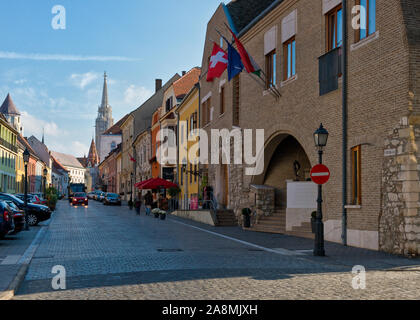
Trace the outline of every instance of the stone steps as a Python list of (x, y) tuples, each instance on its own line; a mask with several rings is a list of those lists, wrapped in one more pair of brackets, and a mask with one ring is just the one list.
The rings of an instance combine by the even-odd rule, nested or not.
[(222, 209), (216, 211), (216, 215), (218, 223), (217, 225), (220, 226), (237, 226), (238, 224), (236, 217), (233, 211), (233, 210)]
[(272, 216), (263, 217), (259, 220), (258, 224), (254, 225), (250, 228), (247, 228), (247, 230), (259, 232), (271, 233), (280, 234), (285, 234), (300, 237), (313, 239), (314, 235), (311, 230), (311, 222), (304, 222), (301, 226), (293, 227), (291, 231), (286, 231), (286, 210), (277, 208)]
[(289, 231), (286, 233), (300, 237), (309, 238), (313, 239), (314, 238), (314, 234), (312, 232), (311, 223), (307, 222), (303, 222), (301, 226), (292, 228), (292, 231)]

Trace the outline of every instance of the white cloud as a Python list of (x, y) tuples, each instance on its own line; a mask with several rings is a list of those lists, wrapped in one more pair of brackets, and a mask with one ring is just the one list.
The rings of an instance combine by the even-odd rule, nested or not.
[(69, 150), (68, 153), (69, 153), (76, 156), (77, 157), (81, 157), (88, 154), (89, 148), (87, 145), (79, 141), (73, 141), (71, 145), (68, 149)]
[(23, 111), (21, 116), (22, 118), (22, 123), (24, 127), (24, 135), (28, 137), (33, 135), (39, 139), (42, 139), (43, 130), (45, 130), (45, 143), (49, 149), (55, 151), (73, 155), (77, 157), (81, 157), (88, 152), (89, 148), (87, 145), (74, 139), (74, 134), (67, 131), (59, 127), (56, 122), (42, 120), (32, 115), (25, 111)]
[(53, 136), (55, 137), (64, 135), (68, 133), (59, 129), (58, 125), (54, 122), (50, 122), (40, 119), (39, 119), (25, 111), (21, 111), (21, 123), (23, 124), (24, 130), (25, 135), (28, 136), (33, 135), (39, 138), (41, 137), (44, 130), (46, 136)]
[(124, 101), (128, 104), (132, 105), (133, 106), (138, 106), (145, 102), (152, 94), (153, 92), (144, 87), (140, 86), (131, 85), (125, 90), (124, 97)]
[(28, 81), (25, 79), (20, 79), (13, 82), (15, 83), (13, 84), (20, 85), (24, 84)]
[(71, 80), (74, 85), (82, 89), (83, 90), (86, 86), (90, 84), (94, 81), (98, 79), (100, 75), (98, 73), (90, 72), (86, 72), (88, 73), (80, 74), (72, 74), (70, 77)]
[(10, 59), (25, 60), (48, 61), (97, 61), (101, 62), (112, 61), (128, 62), (133, 61), (139, 61), (140, 59), (131, 58), (127, 57), (119, 56), (88, 56), (76, 55), (54, 54), (30, 53), (27, 54), (23, 53), (10, 52), (0, 51), (0, 59)]

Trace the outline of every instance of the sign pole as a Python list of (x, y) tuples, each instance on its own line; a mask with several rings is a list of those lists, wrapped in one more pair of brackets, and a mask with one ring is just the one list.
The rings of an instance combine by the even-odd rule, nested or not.
[[(317, 212), (315, 224), (316, 224), (315, 243), (314, 252), (314, 256), (325, 256), (324, 243), (324, 227), (322, 219), (323, 219), (322, 212), (322, 184), (318, 184), (318, 189), (317, 208)], [(323, 152), (321, 148), (318, 153), (319, 155), (319, 164), (322, 164), (322, 156)]]

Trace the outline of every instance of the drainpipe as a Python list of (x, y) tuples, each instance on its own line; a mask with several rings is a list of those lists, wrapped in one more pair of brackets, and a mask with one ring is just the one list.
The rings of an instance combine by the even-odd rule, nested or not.
[(342, 64), (343, 68), (342, 73), (342, 158), (342, 208), (343, 212), (342, 217), (342, 234), (341, 236), (343, 245), (347, 246), (347, 208), (346, 210), (347, 202), (347, 111), (347, 88), (348, 84), (347, 80), (348, 74), (348, 70), (347, 63), (348, 59), (347, 54), (348, 41), (347, 20), (348, 22), (347, 13), (347, 0), (342, 0), (343, 14), (343, 33), (342, 56)]
[[(200, 128), (201, 130), (201, 86), (200, 82), (197, 83), (198, 93), (198, 101), (197, 120), (197, 128)], [(202, 176), (200, 173), (198, 176), (198, 198), (200, 195), (200, 189), (202, 185)], [(200, 172), (200, 167), (202, 165), (200, 160), (202, 152), (200, 148), (200, 151), (198, 165), (198, 172)], [(199, 136), (199, 142), (201, 145), (201, 141)], [(204, 199), (204, 193), (203, 195), (203, 201)], [(204, 171), (202, 170), (201, 170), (202, 173)]]
[[(180, 139), (179, 140), (180, 132), (180, 123), (179, 114), (178, 110), (175, 110), (175, 114), (177, 115), (177, 130), (176, 137), (177, 155), (177, 160), (176, 179), (176, 183), (179, 187), (179, 175), (182, 173), (180, 160), (179, 157), (179, 147), (180, 147), (179, 143)], [(178, 203), (180, 203), (180, 193), (178, 193), (177, 198)]]

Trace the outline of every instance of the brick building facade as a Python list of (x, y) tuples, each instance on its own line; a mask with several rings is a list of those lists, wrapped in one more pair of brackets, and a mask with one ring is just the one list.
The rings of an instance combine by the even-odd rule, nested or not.
[[(241, 208), (250, 207), (256, 209), (258, 215), (253, 221), (255, 226), (266, 217), (278, 213), (286, 227), (277, 227), (278, 231), (289, 233), (299, 230), (306, 234), (312, 208), (309, 204), (296, 216), (290, 202), (296, 202), (289, 190), (296, 190), (293, 182), (307, 183), (309, 169), (318, 162), (312, 135), (322, 121), (330, 134), (323, 161), (331, 170), (331, 179), (325, 187), (323, 208), (326, 240), (341, 242), (343, 211), (347, 211), (347, 241), (349, 245), (402, 254), (420, 254), (420, 223), (419, 202), (420, 188), (417, 140), (420, 135), (419, 72), (420, 64), (419, 37), (420, 27), (414, 13), (420, 9), (418, 2), (411, 0), (371, 0), (370, 30), (364, 35), (352, 29), (352, 8), (359, 3), (355, 0), (348, 0), (348, 85), (347, 140), (343, 140), (342, 99), (342, 79), (338, 79), (338, 89), (330, 88), (328, 93), (320, 95), (320, 60), (340, 46), (340, 38), (328, 33), (332, 24), (339, 24), (341, 0), (307, 1), (297, 0), (269, 1), (256, 8), (252, 1), (238, 0), (218, 8), (208, 24), (202, 64), (203, 70), (207, 70), (213, 44), (211, 40), (220, 38), (219, 31), (228, 39), (232, 39), (225, 24), (235, 25), (240, 39), (250, 54), (266, 74), (275, 73), (265, 90), (245, 71), (231, 82), (227, 81), (227, 72), (211, 83), (201, 78), (201, 125), (210, 134), (210, 130), (219, 128), (264, 129), (264, 173), (257, 176), (246, 176), (244, 166), (231, 164), (203, 166), (218, 202), (233, 210), (241, 222)], [(347, 201), (343, 202), (343, 141), (347, 146)], [(299, 176), (295, 176), (294, 161), (299, 163)], [(282, 96), (277, 97), (269, 86), (275, 86)], [(261, 193), (261, 186), (271, 188), (273, 192)], [(273, 61), (269, 71), (267, 61)], [(225, 107), (221, 113), (221, 99)], [(266, 210), (257, 210), (264, 205)], [(261, 198), (268, 194), (268, 200)]]

